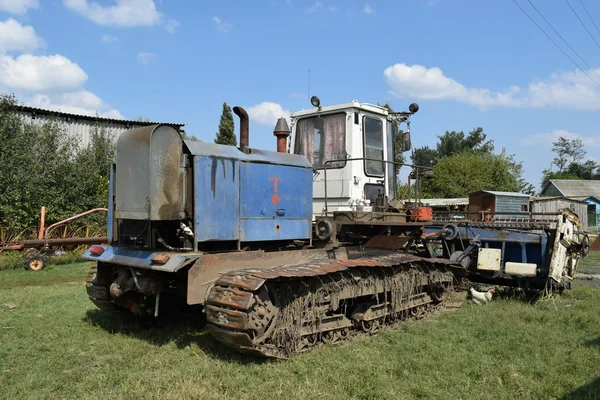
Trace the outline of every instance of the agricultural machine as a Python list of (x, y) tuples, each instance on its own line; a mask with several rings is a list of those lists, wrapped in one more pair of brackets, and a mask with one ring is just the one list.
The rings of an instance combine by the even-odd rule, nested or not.
[(429, 208), (397, 198), (396, 179), (398, 167), (411, 168), (410, 177), (418, 182), (431, 173), (422, 167), (394, 163), (395, 122), (409, 125), (401, 140), (405, 151), (410, 149), (410, 118), (419, 108), (412, 103), (407, 112), (391, 113), (386, 108), (357, 102), (325, 107), (313, 96), (312, 109), (291, 114), (292, 130), (283, 117), (276, 124), (277, 153), (249, 147), (249, 117), (242, 107), (232, 109), (240, 119), (240, 148), (181, 139), (178, 130), (166, 124), (133, 129), (120, 135), (110, 177), (107, 245), (92, 245), (83, 257), (96, 262), (88, 277), (87, 290), (90, 299), (103, 311), (132, 314), (141, 318), (157, 318), (182, 305), (201, 305), (211, 332), (221, 343), (258, 356), (287, 357), (321, 343), (338, 342), (359, 334), (376, 332), (382, 325), (412, 317), (421, 317), (444, 304), (455, 283), (467, 279), (538, 288), (566, 286), (585, 248), (576, 215), (566, 212), (554, 216), (552, 221), (536, 222), (530, 214), (520, 222), (501, 222), (499, 217), (489, 220), (435, 221)]

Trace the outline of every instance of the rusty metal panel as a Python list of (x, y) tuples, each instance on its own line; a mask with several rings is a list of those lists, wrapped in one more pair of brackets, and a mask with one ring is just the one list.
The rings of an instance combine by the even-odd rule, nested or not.
[(215, 287), (210, 293), (210, 295), (207, 299), (207, 302), (212, 304), (219, 305), (230, 306), (242, 310), (247, 310), (252, 305), (253, 299), (252, 293), (240, 290), (219, 287)]
[(208, 328), (211, 334), (218, 340), (226, 344), (237, 346), (245, 347), (249, 347), (253, 346), (252, 340), (248, 334), (243, 332), (233, 332), (217, 328), (217, 327), (209, 325)]
[(117, 143), (116, 158), (116, 171), (115, 175), (116, 187), (115, 218), (120, 219), (151, 220), (177, 220), (185, 217), (184, 178), (184, 170), (181, 166), (183, 154), (183, 144), (177, 129), (167, 125), (153, 125), (128, 131), (120, 136)]
[(410, 240), (410, 236), (373, 236), (370, 240), (365, 243), (365, 248), (374, 248), (390, 250), (399, 250)]
[(244, 312), (233, 310), (226, 309), (217, 307), (212, 305), (205, 306), (207, 322), (232, 329), (241, 329), (245, 327), (248, 323), (248, 314)]
[(240, 273), (232, 273), (224, 275), (219, 279), (220, 284), (226, 286), (238, 287), (244, 289), (252, 291), (260, 288), (265, 281), (264, 279), (250, 275), (246, 275), (241, 270)]

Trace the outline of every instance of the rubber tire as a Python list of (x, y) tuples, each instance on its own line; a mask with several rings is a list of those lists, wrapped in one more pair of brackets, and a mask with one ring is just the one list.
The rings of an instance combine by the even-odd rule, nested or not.
[(589, 237), (586, 233), (583, 237), (581, 244), (581, 250), (583, 258), (586, 258), (589, 254), (590, 250), (590, 246)]
[[(41, 255), (37, 254), (31, 256), (26, 259), (24, 266), (25, 270), (32, 271), (38, 271), (42, 270), (46, 267), (47, 263), (47, 258)], [(32, 265), (33, 262), (33, 267)]]
[[(333, 226), (332, 222), (326, 219), (321, 219), (317, 221), (316, 221), (314, 229), (315, 236), (320, 240), (326, 240), (330, 238), (332, 236), (333, 232)], [(322, 232), (320, 231), (322, 227), (326, 231)]]
[[(442, 227), (442, 230), (441, 235), (444, 240), (449, 241), (455, 239), (458, 235), (459, 229), (457, 225), (453, 224), (447, 224)], [(450, 233), (445, 233), (446, 229), (450, 229), (453, 231)]]

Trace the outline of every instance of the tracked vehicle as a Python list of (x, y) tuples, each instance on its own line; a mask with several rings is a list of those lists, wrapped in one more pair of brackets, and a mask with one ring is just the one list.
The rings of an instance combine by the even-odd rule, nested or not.
[[(224, 344), (244, 352), (267, 357), (287, 357), (321, 343), (343, 341), (358, 334), (376, 332), (381, 326), (412, 317), (420, 317), (440, 308), (458, 280), (475, 276), (481, 261), (473, 249), (500, 248), (500, 256), (508, 255), (502, 234), (475, 238), (448, 235), (449, 226), (432, 220), (431, 209), (396, 199), (396, 179), (398, 164), (394, 163), (395, 123), (407, 123), (419, 106), (412, 104), (409, 112), (391, 113), (384, 107), (356, 102), (321, 108), (318, 98), (313, 98), (313, 109), (292, 114), (291, 138), (286, 120), (280, 118), (274, 131), (278, 152), (250, 148), (248, 114), (240, 107), (233, 107), (240, 120), (240, 148), (183, 140), (174, 126), (158, 125), (130, 130), (117, 139), (116, 163), (111, 168), (107, 245), (93, 245), (83, 256), (97, 263), (88, 276), (87, 291), (90, 298), (100, 309), (145, 318), (157, 318), (180, 306), (201, 305), (212, 334)], [(547, 228), (547, 242), (558, 242), (561, 249), (532, 244), (542, 256), (534, 278), (544, 282), (554, 279), (557, 285), (575, 268), (582, 249), (577, 235), (563, 237), (562, 225)], [(507, 268), (504, 258), (497, 263), (501, 272), (530, 281), (531, 267), (525, 276)], [(405, 164), (417, 180), (427, 173), (424, 169)], [(410, 150), (410, 125), (402, 138), (403, 150)], [(511, 254), (510, 263), (529, 263)], [(558, 274), (546, 273), (552, 263)], [(449, 251), (438, 251), (445, 244)]]

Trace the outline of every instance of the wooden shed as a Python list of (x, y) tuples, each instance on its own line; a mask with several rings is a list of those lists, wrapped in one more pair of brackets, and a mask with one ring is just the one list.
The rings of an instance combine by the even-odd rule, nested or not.
[[(561, 196), (555, 197), (541, 197), (533, 198), (531, 202), (531, 211), (534, 213), (558, 213), (561, 209), (569, 208), (579, 216), (581, 226), (584, 231), (588, 231), (588, 211), (589, 205), (585, 201)], [(556, 218), (552, 216), (534, 216), (535, 219), (544, 220)]]
[(493, 217), (497, 220), (502, 219), (516, 219), (529, 218), (527, 216), (516, 214), (511, 214), (511, 212), (521, 213), (529, 211), (530, 196), (526, 194), (514, 192), (486, 191), (481, 191), (470, 194), (469, 199), (469, 213), (486, 213), (484, 212), (498, 213)]

